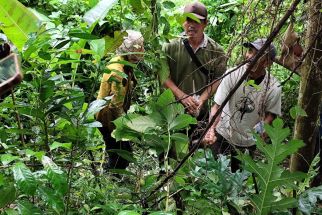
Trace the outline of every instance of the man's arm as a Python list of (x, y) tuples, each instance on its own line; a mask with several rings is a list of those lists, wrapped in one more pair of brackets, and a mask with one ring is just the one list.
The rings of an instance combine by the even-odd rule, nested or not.
[(180, 89), (178, 87), (169, 77), (164, 83), (164, 87), (170, 89), (178, 100), (185, 106), (190, 114), (195, 114), (199, 105), (199, 102), (195, 100), (192, 96), (190, 96), (185, 93)]
[[(216, 127), (219, 122), (220, 118), (220, 114), (219, 114), (210, 128), (204, 138), (203, 141), (206, 145), (211, 145), (215, 143), (216, 142), (216, 138), (215, 133)], [(221, 106), (216, 103), (212, 106), (210, 115), (209, 119), (209, 123), (210, 122), (217, 112), (220, 107)]]
[(218, 79), (217, 81), (208, 86), (201, 95), (199, 100), (199, 104), (200, 103), (198, 108), (200, 109), (203, 105), (209, 98), (213, 96), (217, 89), (220, 83), (220, 82)]

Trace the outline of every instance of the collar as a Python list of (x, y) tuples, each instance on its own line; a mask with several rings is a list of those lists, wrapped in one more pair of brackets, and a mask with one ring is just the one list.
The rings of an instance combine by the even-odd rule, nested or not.
[[(204, 33), (203, 32), (204, 37), (203, 40), (199, 45), (194, 51), (195, 54), (200, 48), (206, 48), (208, 43), (208, 36)], [(184, 31), (182, 34), (181, 32), (181, 36), (183, 37), (186, 37), (186, 35)], [(181, 44), (184, 45), (182, 40), (181, 39)]]

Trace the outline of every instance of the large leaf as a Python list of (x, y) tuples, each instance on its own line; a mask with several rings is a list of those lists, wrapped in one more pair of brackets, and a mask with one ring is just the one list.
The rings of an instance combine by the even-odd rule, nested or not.
[(256, 137), (257, 139), (256, 144), (259, 150), (265, 154), (266, 160), (265, 162), (254, 162), (251, 157), (247, 155), (242, 155), (238, 157), (245, 162), (245, 169), (255, 174), (260, 189), (259, 194), (253, 195), (251, 199), (255, 207), (257, 214), (268, 214), (275, 210), (278, 211), (288, 209), (296, 206), (296, 199), (285, 197), (281, 199), (277, 200), (276, 196), (272, 195), (274, 190), (282, 187), (287, 188), (294, 188), (294, 182), (300, 181), (307, 175), (300, 172), (290, 172), (287, 170), (283, 170), (280, 166), (281, 162), (304, 145), (303, 142), (294, 140), (289, 142), (287, 145), (282, 142), (288, 137), (291, 131), (287, 128), (283, 128), (283, 122), (280, 118), (273, 121), (273, 126), (265, 125), (265, 129), (271, 140), (272, 144), (265, 144), (257, 134)]
[(118, 215), (141, 215), (135, 211), (125, 210), (120, 212), (119, 211)]
[(109, 97), (105, 97), (104, 100), (96, 100), (91, 103), (90, 104), (86, 112), (85, 119), (93, 115), (98, 112), (102, 109), (109, 103), (113, 96), (107, 96)]
[(35, 206), (35, 205), (28, 201), (20, 201), (19, 200), (18, 205), (19, 214), (24, 215), (39, 215), (43, 214), (40, 209)]
[(34, 195), (35, 191), (36, 191), (37, 185), (36, 181), (32, 173), (29, 168), (22, 163), (17, 163), (13, 168), (13, 172), (14, 178), (17, 184), (19, 189), (23, 192), (28, 195)]
[(150, 128), (154, 128), (156, 125), (156, 124), (150, 117), (146, 116), (140, 116), (136, 118), (135, 118), (130, 121), (127, 122), (126, 125), (133, 130), (138, 132), (143, 133), (148, 129)]
[(91, 25), (96, 22), (100, 20), (104, 19), (108, 12), (118, 0), (101, 0), (97, 5), (87, 12), (85, 14), (83, 18), (89, 25)]
[(3, 164), (3, 165), (7, 165), (13, 161), (18, 160), (21, 158), (17, 156), (13, 156), (12, 154), (4, 154), (0, 156), (1, 159), (0, 159)]
[(101, 60), (104, 56), (105, 52), (105, 39), (103, 38), (101, 39), (93, 40), (89, 42), (91, 49), (94, 53), (94, 57), (97, 61)]
[(0, 0), (0, 28), (7, 36), (18, 49), (20, 51), (21, 51), (25, 43), (28, 39), (28, 34), (32, 32), (36, 32), (38, 29), (38, 25), (39, 23), (37, 17), (17, 0)]
[(56, 192), (57, 193), (62, 196), (67, 193), (68, 186), (67, 182), (67, 178), (65, 174), (49, 157), (45, 156), (43, 156), (42, 161), (42, 163), (45, 168), (47, 172), (46, 176), (51, 183)]
[(196, 124), (197, 122), (197, 120), (190, 115), (186, 114), (182, 114), (180, 115), (179, 115), (170, 123), (169, 127), (170, 131), (171, 129), (175, 130), (179, 130), (185, 128), (186, 128), (191, 124)]
[(40, 187), (39, 186), (38, 191), (44, 201), (55, 210), (57, 214), (62, 214), (62, 211), (63, 213), (65, 207), (64, 204), (63, 198), (55, 192), (55, 190), (45, 187)]
[(317, 213), (316, 209), (318, 208), (317, 203), (318, 199), (321, 200), (322, 200), (322, 186), (318, 186), (320, 187), (315, 187), (308, 190), (301, 194), (299, 198), (299, 210), (305, 214), (311, 214), (316, 213), (316, 214), (320, 214), (322, 213)]
[(13, 184), (11, 183), (9, 183), (4, 186), (0, 188), (0, 194), (1, 192), (0, 199), (0, 208), (2, 208), (14, 201), (16, 198), (16, 190)]

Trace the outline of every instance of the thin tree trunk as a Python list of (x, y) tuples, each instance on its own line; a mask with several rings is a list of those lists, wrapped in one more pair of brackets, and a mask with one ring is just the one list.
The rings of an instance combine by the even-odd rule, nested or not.
[[(322, 25), (322, 0), (311, 0), (309, 3), (309, 20), (307, 34), (306, 47), (310, 47), (313, 43), (313, 49), (309, 52), (301, 69), (302, 79), (301, 78), (299, 97), (298, 105), (306, 111), (307, 116), (301, 116), (296, 119), (294, 131), (294, 138), (303, 140), (306, 145), (291, 157), (290, 168), (291, 171), (307, 171), (310, 165), (314, 155), (315, 144), (315, 132), (318, 127), (319, 111), (319, 107), (322, 96), (322, 41), (321, 37)], [(316, 37), (317, 33), (321, 36)]]

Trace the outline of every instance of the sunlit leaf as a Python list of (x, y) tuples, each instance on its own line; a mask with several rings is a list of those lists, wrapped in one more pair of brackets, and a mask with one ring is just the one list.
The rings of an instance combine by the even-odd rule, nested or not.
[(85, 14), (83, 18), (90, 26), (94, 23), (100, 20), (104, 19), (108, 12), (118, 0), (102, 0), (98, 2), (97, 5), (87, 12)]
[(49, 157), (45, 156), (43, 156), (42, 161), (43, 166), (44, 166), (47, 173), (46, 175), (51, 183), (52, 183), (53, 187), (57, 193), (58, 193), (62, 196), (67, 192), (68, 186), (67, 182), (67, 178), (65, 174)]
[(118, 215), (141, 215), (135, 211), (125, 210), (120, 212), (119, 211)]
[(146, 116), (140, 116), (136, 118), (135, 118), (130, 121), (127, 122), (126, 125), (133, 130), (138, 132), (143, 133), (148, 129), (150, 128), (154, 128), (156, 125), (156, 124), (150, 117)]
[[(318, 203), (319, 199), (321, 202), (322, 198), (322, 186), (318, 186), (320, 187), (315, 187), (307, 190), (303, 193), (300, 196), (298, 202), (299, 206), (299, 210), (305, 214), (309, 215), (310, 214), (315, 214), (315, 213), (318, 208)], [(316, 213), (316, 214), (320, 214), (318, 213)]]
[(68, 149), (72, 149), (71, 148), (72, 143), (61, 143), (54, 141), (56, 142), (54, 142), (50, 145), (50, 149), (51, 151), (58, 148), (64, 148), (70, 150)]
[(21, 51), (25, 43), (28, 39), (28, 34), (32, 32), (37, 32), (39, 23), (37, 17), (23, 5), (19, 1), (15, 0), (0, 0), (0, 28), (18, 49)]
[(29, 168), (22, 163), (18, 163), (12, 168), (15, 181), (17, 184), (19, 189), (26, 194), (30, 195), (34, 195), (35, 192), (37, 187), (37, 183), (32, 173)]
[(11, 154), (4, 154), (2, 155), (1, 156), (1, 161), (3, 165), (7, 165), (13, 161), (21, 159), (18, 157), (20, 156), (14, 156)]

